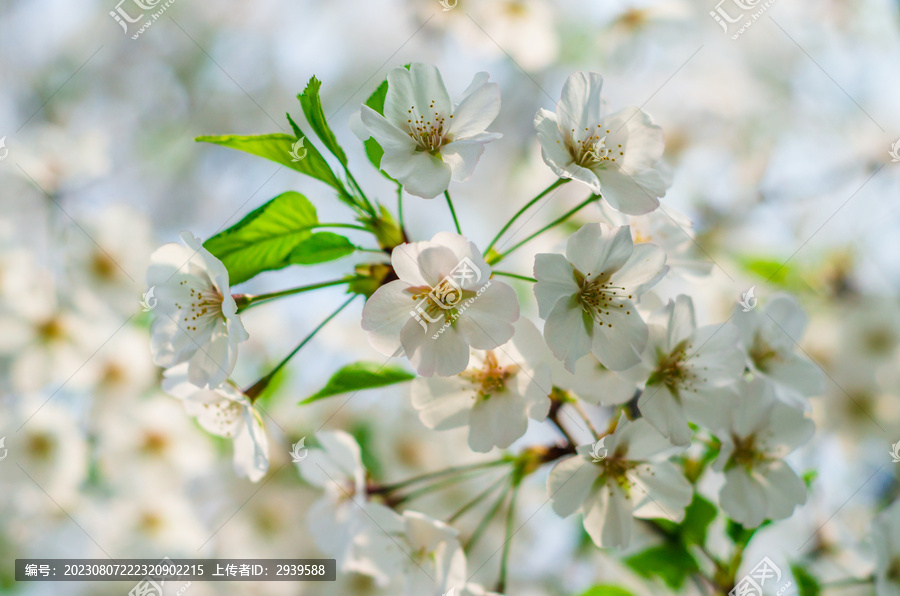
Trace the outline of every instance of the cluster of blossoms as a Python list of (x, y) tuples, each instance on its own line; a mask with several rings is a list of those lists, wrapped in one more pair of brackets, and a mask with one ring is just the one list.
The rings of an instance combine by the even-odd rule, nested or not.
[[(538, 467), (549, 462), (548, 496), (559, 516), (582, 513), (584, 528), (598, 547), (625, 547), (631, 542), (633, 517), (682, 519), (696, 489), (673, 459), (699, 438), (717, 451), (713, 470), (725, 476), (718, 500), (728, 517), (748, 528), (788, 516), (806, 500), (806, 485), (783, 460), (814, 433), (805, 399), (823, 392), (820, 369), (794, 351), (807, 323), (803, 311), (789, 296), (772, 297), (764, 308), (745, 312), (738, 307), (726, 323), (698, 326), (692, 297), (680, 294), (665, 303), (655, 289), (671, 268), (689, 275), (709, 270), (688, 257), (682, 240), (673, 240), (656, 210), (671, 181), (662, 159), (663, 131), (638, 107), (608, 113), (597, 74), (575, 73), (567, 79), (555, 113), (540, 109), (534, 122), (544, 161), (558, 177), (555, 187), (575, 179), (589, 188), (588, 204), (601, 207), (599, 221), (582, 225), (566, 242), (564, 254), (535, 254), (532, 277), (511, 276), (531, 283), (542, 328), (521, 315), (518, 293), (491, 268), (506, 255), (478, 247), (460, 233), (440, 232), (427, 241), (399, 241), (383, 247), (390, 255), (389, 271), (367, 295), (361, 323), (374, 349), (387, 357), (405, 357), (419, 375), (411, 384), (412, 406), (429, 430), (467, 428), (469, 448), (478, 453), (507, 448), (526, 435), (530, 421), (551, 421), (566, 438), (564, 446), (525, 448), (514, 461), (513, 488)], [(251, 391), (242, 392), (231, 379), (239, 343), (248, 339), (229, 288), (227, 268), (191, 235), (184, 234), (185, 247), (167, 244), (154, 254), (148, 280), (161, 302), (153, 329), (154, 362), (166, 367), (164, 388), (180, 399), (208, 432), (233, 438), (237, 471), (255, 481), (266, 474), (268, 447)], [(399, 513), (390, 488), (370, 483), (358, 445), (346, 432), (318, 432), (311, 457), (299, 465), (301, 476), (327, 493), (310, 511), (310, 525), (322, 551), (338, 559), (341, 569), (369, 575), (382, 584), (401, 574), (406, 578), (406, 594), (486, 593), (465, 581), (466, 558), (455, 528), (408, 508)], [(500, 89), (481, 72), (458, 103), (453, 104), (436, 67), (414, 64), (390, 72), (381, 111), (365, 104), (352, 126), (360, 138), (381, 148), (380, 168), (407, 192), (427, 199), (446, 194), (451, 180), (468, 179), (487, 143), (500, 136), (486, 130), (500, 112)], [(558, 416), (583, 402), (603, 408), (610, 423), (607, 432), (598, 434), (585, 414), (595, 442), (578, 444)]]

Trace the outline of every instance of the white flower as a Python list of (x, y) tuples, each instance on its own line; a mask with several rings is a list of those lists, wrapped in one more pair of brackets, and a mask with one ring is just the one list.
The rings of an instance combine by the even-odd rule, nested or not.
[(900, 501), (896, 501), (877, 517), (872, 526), (872, 540), (874, 544), (876, 553), (875, 586), (875, 596), (900, 596)]
[(198, 388), (189, 381), (189, 363), (183, 363), (165, 371), (162, 386), (166, 392), (182, 400), (188, 414), (196, 418), (201, 427), (212, 434), (233, 439), (234, 447), (234, 467), (237, 474), (254, 482), (259, 481), (267, 472), (269, 464), (269, 451), (268, 440), (259, 414), (248, 399), (239, 389), (228, 382), (212, 389)]
[(649, 244), (634, 246), (629, 227), (609, 228), (600, 224), (586, 224), (568, 239), (565, 256), (557, 254), (539, 254), (535, 256), (534, 274), (538, 282), (534, 287), (541, 318), (545, 319), (544, 336), (555, 356), (564, 361), (567, 369), (573, 372), (575, 362), (591, 351), (604, 366), (612, 370), (624, 370), (639, 363), (648, 338), (648, 330), (633, 301), (660, 280), (667, 270), (665, 253), (657, 247)]
[(388, 356), (406, 355), (419, 374), (448, 376), (462, 373), (468, 366), (470, 347), (488, 351), (508, 341), (513, 335), (513, 323), (520, 316), (516, 293), (505, 283), (490, 279), (491, 270), (474, 244), (456, 234), (441, 231), (429, 241), (408, 243), (397, 246), (392, 252), (392, 265), (399, 279), (380, 287), (368, 300), (363, 310), (362, 326), (369, 334), (370, 343), (378, 351)]
[(738, 330), (732, 324), (712, 325), (697, 328), (693, 303), (690, 297), (680, 294), (675, 301), (671, 301), (654, 317), (664, 325), (650, 324), (650, 339), (644, 353), (642, 365), (624, 374), (641, 374), (646, 381), (646, 386), (637, 406), (644, 418), (676, 445), (689, 445), (692, 433), (687, 422), (693, 422), (709, 427), (719, 427), (725, 423), (733, 400), (734, 390), (728, 387), (737, 381), (744, 371), (744, 354), (741, 348)]
[(415, 63), (408, 68), (396, 68), (387, 75), (388, 86), (383, 117), (364, 104), (361, 109), (361, 122), (384, 150), (380, 168), (402, 184), (407, 192), (425, 198), (433, 198), (447, 190), (450, 180), (464, 181), (470, 177), (486, 143), (502, 135), (485, 131), (500, 111), (500, 94), (498, 85), (488, 82), (488, 73), (477, 73), (458, 104), (453, 105), (437, 67)]
[(536, 113), (534, 124), (541, 144), (543, 159), (559, 177), (578, 180), (588, 185), (593, 193), (601, 194), (615, 210), (632, 215), (640, 215), (655, 210), (670, 183), (670, 177), (660, 161), (664, 147), (664, 138), (661, 128), (653, 123), (649, 115), (636, 107), (628, 107), (607, 116), (607, 106), (601, 97), (602, 77), (595, 73), (576, 72), (567, 78), (555, 114), (542, 108)]
[(315, 435), (318, 447), (310, 448), (307, 458), (296, 464), (301, 476), (309, 483), (325, 490), (325, 494), (312, 505), (308, 513), (308, 526), (317, 546), (323, 553), (335, 558), (339, 569), (380, 577), (380, 570), (370, 565), (368, 561), (358, 560), (354, 557), (354, 541), (366, 522), (367, 512), (382, 506), (367, 502), (366, 483), (366, 471), (363, 465), (360, 447), (352, 436), (342, 431), (322, 431)]
[(807, 317), (803, 310), (791, 296), (779, 295), (770, 299), (764, 308), (744, 313), (740, 307), (736, 307), (733, 321), (740, 331), (743, 343), (747, 353), (747, 364), (753, 372), (763, 377), (772, 383), (775, 389), (775, 395), (787, 403), (808, 407), (806, 398), (824, 393), (824, 374), (818, 366), (803, 356), (795, 353), (796, 344), (802, 337), (807, 324)]
[(199, 387), (213, 388), (222, 383), (233, 371), (237, 357), (237, 345), (249, 338), (236, 312), (237, 308), (229, 289), (228, 274), (223, 264), (204, 248), (200, 240), (186, 231), (180, 237), (186, 246), (170, 243), (162, 246), (152, 255), (147, 277), (149, 287), (154, 287), (158, 303), (155, 309), (157, 316), (152, 327), (151, 346), (156, 364), (167, 368), (188, 361), (189, 382)]
[(646, 421), (640, 419), (629, 423), (623, 414), (614, 433), (605, 437), (604, 446), (608, 451), (606, 458), (595, 463), (591, 453), (592, 444), (578, 447), (576, 456), (560, 461), (551, 471), (548, 482), (548, 490), (554, 511), (564, 518), (578, 512), (582, 512), (584, 528), (598, 547), (624, 547), (629, 544), (632, 532), (632, 516), (645, 517), (665, 517), (677, 522), (683, 519), (685, 508), (692, 500), (692, 489), (690, 484), (673, 464), (665, 460), (666, 452), (672, 451), (672, 445)]
[(466, 579), (466, 559), (458, 539), (458, 531), (446, 524), (415, 511), (405, 511), (401, 516), (384, 506), (372, 512), (357, 538), (358, 556), (370, 562), (371, 566), (383, 572), (382, 583), (388, 578), (400, 576), (404, 578), (403, 596), (442, 596), (452, 588), (464, 586)]
[(636, 383), (607, 368), (592, 354), (588, 354), (575, 363), (574, 372), (569, 372), (561, 361), (554, 358), (551, 364), (551, 378), (554, 386), (570, 391), (580, 398), (592, 404), (605, 406), (623, 404), (634, 397), (636, 390)]
[(722, 442), (720, 454), (714, 465), (714, 469), (725, 472), (725, 484), (720, 493), (720, 504), (730, 518), (748, 528), (758, 527), (765, 519), (784, 519), (791, 515), (795, 507), (806, 502), (806, 488), (803, 482), (782, 459), (809, 439), (814, 432), (814, 424), (798, 409), (782, 403), (775, 398), (770, 384), (761, 379), (756, 379), (749, 383), (742, 383), (740, 395), (730, 414), (730, 423), (723, 433), (716, 433)]
[(465, 426), (469, 427), (468, 445), (475, 451), (486, 452), (495, 447), (505, 448), (526, 433), (529, 418), (541, 421), (546, 418), (550, 407), (549, 393), (552, 389), (549, 366), (536, 349), (543, 345), (541, 335), (531, 322), (523, 319), (516, 326), (516, 333), (511, 341), (493, 350), (473, 351), (471, 365), (465, 372), (453, 377), (417, 377), (411, 385), (412, 402), (424, 424), (431, 429), (444, 430)]

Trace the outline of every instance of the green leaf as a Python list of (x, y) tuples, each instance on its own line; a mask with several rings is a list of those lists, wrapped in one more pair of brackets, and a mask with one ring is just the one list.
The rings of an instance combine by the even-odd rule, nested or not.
[[(207, 142), (239, 150), (265, 158), (324, 182), (338, 191), (342, 199), (347, 201), (347, 191), (318, 151), (299, 129), (295, 129), (296, 136), (281, 133), (247, 136), (232, 135), (212, 136), (201, 136), (196, 138), (196, 142)], [(294, 161), (294, 145), (299, 139), (303, 139), (303, 147), (297, 147), (296, 155), (303, 155), (302, 159)]]
[(320, 399), (343, 393), (386, 386), (411, 380), (415, 375), (399, 367), (386, 365), (380, 365), (370, 362), (357, 362), (343, 367), (334, 374), (323, 389), (300, 403), (301, 405), (311, 403)]
[(580, 596), (634, 596), (631, 592), (619, 587), (610, 585), (595, 585), (586, 592)]
[(330, 232), (313, 233), (309, 238), (299, 241), (290, 254), (289, 259), (290, 264), (307, 265), (322, 263), (335, 260), (353, 253), (357, 249), (346, 237)]
[(338, 143), (326, 120), (319, 94), (321, 83), (314, 75), (310, 79), (306, 88), (298, 97), (305, 115), (313, 130), (328, 150), (339, 159), (344, 166), (348, 163), (345, 153)]
[(799, 596), (819, 596), (822, 591), (818, 581), (806, 569), (801, 566), (793, 563), (790, 567), (792, 575), (796, 581)]
[(677, 590), (683, 585), (687, 577), (699, 571), (698, 564), (691, 554), (682, 546), (675, 544), (666, 544), (652, 547), (624, 560), (626, 564), (639, 574), (647, 578), (659, 577), (671, 588)]
[(250, 213), (235, 225), (207, 240), (204, 245), (211, 253), (222, 261), (229, 273), (230, 284), (237, 284), (247, 280), (264, 271), (280, 269), (290, 264), (292, 255), (296, 247), (313, 236), (311, 230), (318, 222), (315, 208), (304, 196), (296, 192), (290, 191), (279, 195)]
[[(383, 116), (385, 100), (388, 88), (388, 83), (386, 79), (379, 86), (371, 96), (366, 100), (365, 105), (371, 108), (379, 114)], [(365, 151), (369, 160), (376, 168), (380, 170), (380, 164), (384, 153), (383, 149), (380, 145), (374, 138), (371, 137), (364, 142)], [(394, 179), (382, 171), (382, 174), (390, 180)]]
[(680, 524), (682, 537), (690, 543), (703, 546), (705, 543), (707, 531), (710, 525), (717, 515), (717, 507), (712, 503), (698, 494), (695, 494), (692, 502), (686, 509), (684, 521)]

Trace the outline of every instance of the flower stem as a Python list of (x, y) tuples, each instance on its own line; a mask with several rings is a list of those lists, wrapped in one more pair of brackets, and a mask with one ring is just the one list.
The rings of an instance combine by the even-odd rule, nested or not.
[(392, 505), (396, 505), (406, 503), (420, 497), (453, 485), (473, 479), (489, 470), (483, 469), (478, 469), (454, 475), (418, 489), (392, 500)]
[(356, 189), (364, 203), (364, 207), (372, 216), (376, 215), (376, 211), (360, 186), (346, 164), (342, 164), (348, 179), (348, 180)]
[(272, 370), (243, 392), (249, 398), (252, 404), (265, 389), (274, 377), (307, 343), (313, 339), (318, 332), (356, 298), (358, 295), (354, 294), (324, 320), (309, 334), (277, 365)]
[(492, 274), (495, 275), (503, 276), (524, 281), (535, 283), (538, 281), (534, 278), (530, 277), (502, 271), (493, 271)]
[(506, 499), (507, 493), (503, 490), (501, 490), (499, 498), (479, 523), (469, 540), (464, 547), (465, 552), (470, 552), (477, 544), (491, 522), (502, 506)]
[(311, 227), (318, 228), (344, 228), (370, 232), (371, 234), (372, 230), (371, 229), (363, 226), (353, 224), (339, 223), (320, 223), (315, 225)]
[(587, 205), (599, 199), (600, 195), (593, 194), (560, 217), (553, 221), (516, 244), (505, 252), (501, 253), (488, 264), (495, 264), (526, 243), (548, 230), (566, 221), (571, 216)]
[(447, 523), (452, 524), (472, 508), (476, 506), (485, 499), (493, 492), (504, 483), (508, 481), (508, 476), (502, 476), (458, 510), (448, 518)]
[(242, 312), (254, 305), (261, 303), (261, 302), (323, 288), (344, 284), (351, 282), (354, 278), (351, 277), (343, 279), (317, 283), (259, 295), (244, 295), (240, 294), (234, 296), (238, 306), (238, 312)]
[(544, 190), (540, 192), (537, 196), (530, 200), (517, 212), (513, 216), (500, 230), (494, 238), (488, 245), (484, 251), (484, 254), (487, 254), (514, 222), (531, 207), (547, 194), (558, 187), (570, 181), (569, 179), (564, 179), (560, 178)]
[(514, 482), (510, 504), (507, 512), (506, 527), (506, 539), (503, 546), (503, 551), (501, 561), (497, 592), (500, 593), (505, 593), (508, 563), (512, 538), (514, 533), (515, 515), (515, 511), (520, 484)]
[(511, 463), (509, 459), (504, 458), (502, 459), (460, 466), (451, 467), (435, 472), (422, 475), (392, 484), (379, 486), (369, 489), (369, 494), (383, 494), (392, 492), (414, 484), (436, 479), (441, 478), (447, 475), (454, 475), (474, 470), (478, 470)]
[(600, 439), (600, 435), (595, 427), (582, 407), (577, 401), (573, 400), (574, 401), (569, 402), (572, 406), (585, 422), (596, 441)]
[(404, 237), (405, 235), (404, 215), (403, 208), (403, 189), (402, 185), (398, 183), (397, 186), (397, 207), (398, 217), (400, 229), (404, 232)]
[(450, 196), (449, 191), (444, 191), (444, 196), (446, 197), (447, 203), (449, 208), (458, 234), (462, 235), (462, 233), (458, 219)]
[(559, 419), (558, 413), (558, 409), (554, 410), (548, 415), (548, 419), (554, 424), (570, 445), (577, 446), (578, 444), (571, 435), (568, 431), (561, 423)]

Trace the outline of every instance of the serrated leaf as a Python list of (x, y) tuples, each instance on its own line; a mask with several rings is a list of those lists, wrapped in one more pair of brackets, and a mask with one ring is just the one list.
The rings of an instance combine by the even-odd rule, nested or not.
[(669, 587), (676, 590), (680, 588), (689, 576), (699, 571), (698, 564), (691, 554), (682, 546), (677, 544), (666, 544), (652, 547), (625, 559), (626, 564), (639, 574), (647, 578), (659, 577)]
[(312, 236), (312, 230), (318, 222), (315, 207), (300, 193), (289, 191), (277, 196), (265, 204), (253, 211), (232, 227), (208, 239), (204, 244), (205, 248), (222, 261), (228, 271), (230, 284), (238, 284), (251, 278), (261, 272), (283, 268), (291, 263), (290, 257), (297, 246)]
[(340, 369), (333, 375), (324, 388), (300, 403), (301, 405), (310, 403), (328, 397), (348, 392), (381, 387), (412, 380), (415, 375), (399, 367), (388, 365), (381, 365), (371, 362), (362, 362), (349, 364)]
[(314, 75), (309, 81), (306, 88), (298, 97), (307, 120), (315, 133), (330, 152), (343, 164), (347, 165), (347, 159), (343, 150), (339, 145), (325, 117), (319, 93), (322, 84)]
[(354, 252), (357, 248), (346, 237), (330, 232), (319, 232), (313, 234), (308, 238), (299, 242), (290, 253), (289, 260), (290, 264), (307, 265), (327, 262), (339, 259)]
[(580, 596), (634, 596), (631, 592), (619, 587), (610, 585), (596, 585), (591, 588)]
[[(342, 183), (336, 176), (318, 151), (299, 129), (296, 128), (297, 136), (280, 133), (246, 136), (235, 135), (201, 136), (196, 138), (196, 142), (206, 142), (235, 149), (265, 158), (324, 182), (338, 191), (342, 199), (346, 201), (347, 193)], [(295, 151), (294, 145), (302, 137), (304, 145)], [(303, 158), (295, 161), (294, 154)]]

